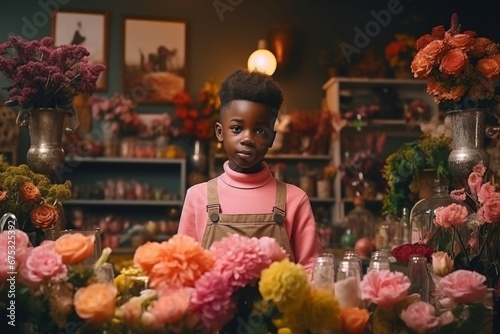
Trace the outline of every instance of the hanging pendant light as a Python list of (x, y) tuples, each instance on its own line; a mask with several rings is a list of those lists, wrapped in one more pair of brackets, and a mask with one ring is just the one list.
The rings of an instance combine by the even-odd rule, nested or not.
[(249, 71), (258, 71), (264, 73), (268, 75), (272, 75), (275, 71), (277, 66), (277, 61), (274, 55), (270, 51), (266, 49), (266, 42), (264, 39), (260, 39), (258, 45), (258, 49), (252, 53), (248, 59), (247, 66)]

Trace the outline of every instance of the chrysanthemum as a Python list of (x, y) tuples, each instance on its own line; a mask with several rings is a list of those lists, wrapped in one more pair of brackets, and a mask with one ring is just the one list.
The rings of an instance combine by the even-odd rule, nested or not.
[(329, 329), (339, 328), (340, 324), (340, 307), (338, 302), (332, 292), (324, 289), (311, 289), (310, 300), (309, 298), (304, 309), (304, 317), (309, 321), (309, 329), (314, 331), (318, 330), (319, 331)]

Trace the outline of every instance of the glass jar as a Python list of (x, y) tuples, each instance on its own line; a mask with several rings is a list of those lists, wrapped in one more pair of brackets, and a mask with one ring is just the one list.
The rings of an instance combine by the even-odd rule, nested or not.
[[(463, 202), (455, 200), (449, 195), (448, 188), (448, 180), (437, 179), (434, 181), (433, 194), (431, 197), (422, 199), (414, 205), (410, 212), (411, 238), (411, 243), (423, 242), (433, 244), (435, 247), (436, 238), (438, 237), (435, 232), (438, 230), (434, 223), (435, 215), (434, 210), (440, 207), (447, 206), (454, 203), (462, 205), (467, 208), (469, 215), (473, 212), (468, 205)], [(460, 230), (464, 243), (467, 243), (469, 237), (466, 226), (461, 232)]]
[(344, 225), (346, 229), (350, 230), (353, 235), (355, 240), (366, 237), (371, 240), (374, 238), (374, 217), (372, 213), (364, 207), (364, 198), (358, 195), (354, 197), (354, 209), (353, 209), (347, 213), (344, 219)]

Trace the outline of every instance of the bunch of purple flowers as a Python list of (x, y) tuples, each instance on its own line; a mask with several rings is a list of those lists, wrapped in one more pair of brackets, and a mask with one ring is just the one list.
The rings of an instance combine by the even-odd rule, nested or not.
[(96, 88), (96, 82), (101, 72), (106, 68), (102, 64), (90, 64), (88, 60), (89, 52), (83, 46), (75, 45), (67, 45), (55, 46), (53, 38), (47, 37), (40, 40), (26, 41), (16, 36), (10, 36), (6, 42), (0, 44), (0, 71), (10, 83), (8, 89), (9, 99), (6, 104), (12, 106), (20, 106), (21, 110), (31, 110), (37, 108), (66, 108), (71, 106), (74, 97), (79, 94), (85, 93), (92, 94)]

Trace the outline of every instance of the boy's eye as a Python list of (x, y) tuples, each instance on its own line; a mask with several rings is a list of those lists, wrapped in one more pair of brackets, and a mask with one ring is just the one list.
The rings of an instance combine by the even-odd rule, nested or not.
[(230, 128), (232, 132), (236, 132), (236, 133), (241, 131), (241, 127), (237, 126), (233, 126)]

